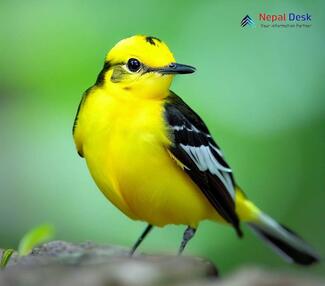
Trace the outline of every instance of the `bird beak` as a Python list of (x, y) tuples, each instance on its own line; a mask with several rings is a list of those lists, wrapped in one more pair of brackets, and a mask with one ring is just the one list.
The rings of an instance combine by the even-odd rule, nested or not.
[(196, 70), (196, 68), (191, 66), (177, 63), (172, 63), (167, 66), (168, 67), (158, 68), (156, 71), (164, 75), (173, 74), (185, 74), (194, 73)]

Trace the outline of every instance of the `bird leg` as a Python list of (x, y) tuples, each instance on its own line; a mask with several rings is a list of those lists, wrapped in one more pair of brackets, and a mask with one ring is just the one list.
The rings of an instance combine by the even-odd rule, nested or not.
[(149, 224), (147, 226), (141, 235), (133, 246), (131, 250), (130, 251), (129, 256), (133, 256), (134, 253), (138, 247), (148, 234), (151, 230), (153, 227), (153, 225)]
[(183, 237), (178, 253), (178, 255), (181, 255), (190, 239), (195, 235), (196, 231), (196, 229), (189, 226), (188, 226), (183, 235)]

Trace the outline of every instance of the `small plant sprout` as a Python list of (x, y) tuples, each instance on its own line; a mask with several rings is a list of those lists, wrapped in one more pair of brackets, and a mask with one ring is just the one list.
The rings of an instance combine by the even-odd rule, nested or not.
[(0, 269), (1, 269), (5, 268), (10, 259), (10, 258), (14, 252), (14, 250), (12, 249), (8, 249), (4, 250), (1, 258), (0, 265)]
[(43, 224), (32, 229), (25, 234), (20, 241), (18, 248), (18, 253), (20, 256), (24, 256), (29, 254), (35, 246), (36, 246), (47, 241), (48, 241), (53, 238), (55, 231), (53, 226), (49, 224)]
[[(18, 254), (19, 256), (23, 256), (27, 255), (31, 252), (33, 248), (42, 243), (46, 242), (50, 240), (54, 237), (55, 231), (54, 227), (52, 225), (48, 224), (43, 224), (41, 225), (36, 227), (27, 232), (22, 238), (19, 243), (18, 250)], [(1, 269), (5, 268), (14, 252), (14, 249), (7, 249), (3, 251), (0, 263), (0, 269)]]

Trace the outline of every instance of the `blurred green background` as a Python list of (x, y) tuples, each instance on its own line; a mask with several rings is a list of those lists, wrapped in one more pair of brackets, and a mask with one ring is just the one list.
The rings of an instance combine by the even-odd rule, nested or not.
[[(42, 222), (51, 222), (57, 227), (57, 238), (74, 241), (92, 240), (101, 243), (113, 243), (131, 246), (144, 227), (144, 223), (131, 221), (113, 207), (98, 190), (87, 171), (85, 163), (76, 153), (71, 132), (73, 121), (82, 92), (94, 83), (106, 53), (118, 40), (134, 34), (146, 34), (156, 36), (167, 42), (179, 62), (194, 65), (199, 70), (194, 75), (175, 78), (172, 89), (186, 100), (205, 120), (221, 146), (242, 188), (263, 209), (301, 234), (324, 256), (325, 252), (325, 190), (325, 81), (325, 3), (320, 1), (132, 1), (0, 1), (0, 159), (0, 178), (1, 182), (0, 201), (0, 247), (15, 247), (23, 233)], [(257, 264), (277, 268), (325, 274), (323, 266), (303, 269), (286, 264), (268, 249), (245, 228), (245, 239), (238, 240), (232, 229), (209, 222), (203, 222), (186, 252), (207, 257), (216, 262), (222, 272), (229, 271), (243, 264)], [(312, 14), (312, 27), (307, 29), (261, 29), (256, 18), (260, 12), (273, 13), (295, 12)], [(171, 226), (154, 230), (140, 249), (150, 252), (176, 252), (184, 227)], [(248, 13), (257, 23), (256, 28), (240, 28), (240, 21)]]

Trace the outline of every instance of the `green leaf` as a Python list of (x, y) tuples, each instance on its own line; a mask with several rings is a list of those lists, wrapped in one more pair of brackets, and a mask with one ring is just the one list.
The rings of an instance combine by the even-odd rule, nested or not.
[(10, 259), (10, 258), (14, 252), (14, 250), (12, 249), (8, 249), (4, 250), (1, 258), (0, 265), (0, 269), (1, 269), (5, 268)]
[(43, 224), (33, 229), (26, 233), (20, 241), (18, 249), (18, 252), (20, 256), (24, 256), (29, 254), (34, 247), (49, 240), (53, 238), (55, 231), (53, 226), (49, 224)]

